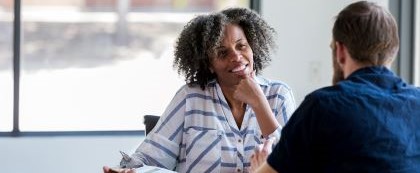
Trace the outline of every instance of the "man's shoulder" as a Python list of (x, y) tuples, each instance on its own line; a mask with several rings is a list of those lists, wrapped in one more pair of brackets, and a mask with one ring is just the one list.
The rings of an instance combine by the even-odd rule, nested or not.
[[(372, 94), (372, 86), (367, 85), (353, 82), (351, 81), (345, 80), (343, 81), (338, 83), (338, 84), (331, 86), (327, 86), (316, 90), (309, 94), (308, 95), (309, 97), (318, 98), (336, 98), (338, 97), (339, 99), (345, 97), (358, 97), (362, 95), (366, 95), (367, 93)], [(379, 92), (381, 91), (377, 91), (375, 92)]]
[(344, 104), (345, 100), (351, 100), (350, 97), (354, 97), (356, 96), (351, 94), (353, 93), (347, 91), (341, 87), (336, 85), (334, 86), (329, 86), (318, 89), (312, 92), (307, 95), (306, 96), (303, 103), (306, 107), (311, 107), (311, 109), (316, 109), (321, 111), (330, 110), (336, 107), (337, 106)]
[(331, 96), (344, 93), (343, 92), (343, 91), (340, 87), (336, 86), (328, 86), (316, 90), (308, 94), (306, 97), (310, 99), (316, 99), (331, 98)]

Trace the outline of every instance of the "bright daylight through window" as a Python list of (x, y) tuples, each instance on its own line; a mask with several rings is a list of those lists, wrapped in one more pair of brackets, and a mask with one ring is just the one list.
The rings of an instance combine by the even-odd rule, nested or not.
[(13, 1), (7, 1), (1, 0), (0, 3), (0, 131), (11, 131), (13, 124), (13, 81), (12, 54), (13, 48), (12, 44), (13, 38), (13, 10), (12, 12), (13, 5)]
[[(146, 114), (160, 115), (176, 92), (185, 82), (172, 67), (173, 55), (173, 48), (176, 38), (186, 22), (196, 15), (202, 13), (207, 13), (231, 6), (249, 7), (249, 2), (244, 0), (169, 0), (161, 1), (139, 0), (24, 0), (21, 7), (22, 25), (19, 126), (21, 131), (62, 131), (107, 130), (139, 130), (144, 129), (142, 116)], [(13, 81), (11, 77), (12, 27), (13, 0), (1, 0), (0, 7), (0, 30), (2, 34), (0, 38), (0, 127), (4, 130), (10, 130), (12, 123), (12, 86)]]

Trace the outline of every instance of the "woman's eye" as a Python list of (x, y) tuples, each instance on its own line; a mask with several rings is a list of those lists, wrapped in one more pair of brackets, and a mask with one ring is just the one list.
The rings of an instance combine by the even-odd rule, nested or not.
[(238, 49), (242, 50), (246, 48), (248, 46), (244, 44), (241, 44), (237, 46), (240, 48)]
[(219, 59), (220, 58), (224, 58), (226, 56), (227, 52), (228, 51), (219, 51), (218, 54)]

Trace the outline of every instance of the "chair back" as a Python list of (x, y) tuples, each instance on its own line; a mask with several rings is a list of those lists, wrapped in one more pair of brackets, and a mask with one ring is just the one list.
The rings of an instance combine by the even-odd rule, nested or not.
[(154, 128), (158, 121), (160, 117), (161, 116), (153, 115), (144, 115), (144, 119), (145, 131), (146, 137), (148, 133), (152, 131), (153, 127)]

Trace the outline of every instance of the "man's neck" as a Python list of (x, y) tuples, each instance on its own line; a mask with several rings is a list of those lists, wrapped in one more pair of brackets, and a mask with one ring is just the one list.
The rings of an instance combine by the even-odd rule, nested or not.
[[(345, 79), (354, 72), (362, 68), (368, 67), (373, 65), (362, 64), (357, 62), (356, 62), (353, 60), (350, 61), (350, 62), (343, 70), (344, 77)], [(382, 64), (384, 65), (382, 66), (386, 67), (390, 69), (391, 67), (391, 63)]]
[(346, 79), (349, 76), (354, 72), (360, 69), (368, 66), (369, 65), (364, 65), (356, 63), (351, 63), (343, 69), (344, 78)]

